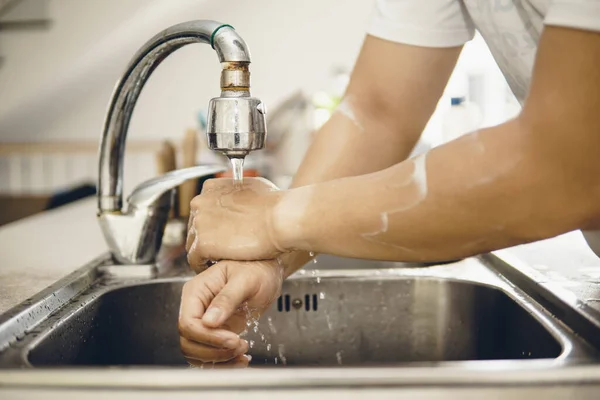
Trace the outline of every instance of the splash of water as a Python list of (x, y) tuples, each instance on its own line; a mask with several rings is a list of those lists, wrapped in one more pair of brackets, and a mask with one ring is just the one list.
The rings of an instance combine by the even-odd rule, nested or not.
[[(267, 351), (271, 352), (272, 344), (268, 340), (265, 334), (259, 330), (259, 317), (257, 316), (256, 309), (250, 308), (247, 302), (246, 302), (241, 305), (241, 310), (245, 313), (246, 325), (246, 329), (242, 332), (244, 335), (247, 334), (250, 329), (259, 337), (261, 342), (266, 346)], [(268, 317), (269, 327), (273, 333), (275, 330), (271, 317)], [(254, 340), (249, 340), (249, 347), (253, 348), (256, 344)], [(276, 365), (278, 360), (275, 360)]]

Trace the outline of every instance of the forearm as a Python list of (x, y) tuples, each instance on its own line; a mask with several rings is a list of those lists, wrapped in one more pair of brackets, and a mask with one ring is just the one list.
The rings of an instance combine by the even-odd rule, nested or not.
[[(340, 107), (316, 134), (313, 142), (292, 184), (292, 188), (296, 188), (341, 178), (361, 175), (383, 170), (404, 160), (408, 157), (419, 136), (416, 128), (404, 126), (395, 127), (404, 135), (393, 131), (391, 124), (386, 126), (365, 108), (361, 108), (361, 103), (356, 96), (349, 93)], [(314, 254), (300, 250), (281, 255), (279, 260), (285, 267), (286, 278), (313, 258)], [(414, 126), (423, 128), (426, 121), (413, 122)]]
[[(368, 174), (388, 168), (406, 159), (418, 140), (436, 106), (459, 55), (461, 48), (432, 49), (393, 43), (367, 36), (353, 72), (344, 100), (328, 121), (315, 135), (312, 143), (293, 181), (292, 188), (319, 183), (341, 178)], [(286, 266), (286, 272), (289, 275), (311, 259), (308, 253), (295, 252), (282, 255), (281, 260)], [(393, 86), (400, 90), (389, 90)], [(381, 62), (383, 56), (387, 62)]]
[(284, 194), (274, 213), (274, 227), (283, 247), (352, 257), (408, 261), (435, 261), (458, 258), (548, 237), (586, 225), (600, 210), (600, 185), (573, 178), (579, 175), (599, 177), (600, 170), (590, 171), (589, 164), (580, 163), (581, 151), (568, 152), (574, 160), (562, 158), (559, 163), (553, 154), (561, 149), (561, 143), (540, 145), (539, 138), (540, 133), (516, 120), (493, 128), (482, 130), (435, 149), (416, 159), (411, 159), (381, 172), (294, 189)]
[(404, 160), (408, 157), (423, 131), (435, 108), (459, 56), (461, 48), (424, 48), (395, 43), (367, 36), (353, 71), (349, 85), (341, 105), (319, 131), (315, 133), (313, 141), (293, 181), (293, 188), (344, 177), (367, 174), (387, 168)]
[(389, 117), (383, 116), (378, 113), (372, 113), (364, 103), (369, 101), (368, 97), (361, 99), (356, 93), (348, 92), (341, 104), (331, 117), (319, 130), (315, 132), (313, 140), (292, 183), (292, 187), (298, 187), (345, 177), (362, 175), (385, 169), (404, 160), (409, 156), (427, 121), (425, 118), (412, 122), (408, 117), (404, 123), (385, 122)]

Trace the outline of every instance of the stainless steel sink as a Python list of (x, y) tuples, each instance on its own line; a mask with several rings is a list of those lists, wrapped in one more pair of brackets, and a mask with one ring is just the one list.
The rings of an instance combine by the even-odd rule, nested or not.
[[(562, 345), (535, 318), (499, 289), (469, 283), (425, 278), (365, 279), (343, 278), (326, 278), (317, 283), (312, 279), (297, 279), (286, 283), (282, 300), (263, 317), (257, 333), (251, 332), (248, 339), (255, 343), (251, 351), (254, 363), (265, 364), (286, 363), (290, 365), (322, 365), (461, 360), (543, 358), (555, 358), (561, 355)], [(171, 365), (186, 364), (179, 350), (179, 339), (176, 327), (182, 281), (171, 281), (125, 287), (110, 291), (91, 302), (61, 323), (31, 349), (27, 360), (33, 365)]]
[[(322, 366), (413, 365), (417, 362), (449, 368), (458, 364), (483, 362), (512, 363), (535, 362), (550, 366), (568, 363), (585, 363), (595, 359), (595, 351), (525, 294), (479, 260), (469, 259), (452, 264), (422, 268), (395, 268), (395, 264), (377, 263), (378, 269), (370, 270), (371, 262), (363, 261), (364, 269), (328, 270), (322, 258), (318, 264), (322, 271), (301, 271), (286, 281), (282, 295), (262, 318), (257, 332), (250, 331), (247, 338), (252, 344), (253, 366)], [(159, 279), (144, 275), (144, 267), (90, 266), (57, 285), (61, 288), (77, 287), (81, 290), (70, 290), (68, 300), (52, 307), (51, 300), (66, 294), (52, 287), (37, 300), (13, 311), (0, 326), (0, 340), (12, 324), (13, 331), (24, 330), (0, 355), (0, 366), (8, 367), (103, 366), (125, 365), (186, 366), (179, 349), (177, 321), (181, 288), (187, 278)]]
[(538, 320), (500, 289), (470, 282), (417, 276), (409, 277), (391, 275), (384, 277), (342, 277), (322, 278), (318, 284), (315, 279), (299, 279), (288, 282), (277, 305), (265, 315), (259, 328), (266, 340), (255, 334), (250, 338), (256, 343), (251, 352), (255, 363), (274, 364), (274, 356), (290, 365), (355, 365), (415, 362), (474, 360), (496, 360), (559, 357), (563, 350), (561, 342)]

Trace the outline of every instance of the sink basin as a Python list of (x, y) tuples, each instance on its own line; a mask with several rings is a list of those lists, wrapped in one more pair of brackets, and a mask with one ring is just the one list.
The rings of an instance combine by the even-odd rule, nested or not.
[[(589, 362), (598, 358), (595, 350), (526, 294), (481, 260), (469, 259), (444, 265), (400, 269), (397, 263), (350, 260), (320, 256), (317, 263), (308, 265), (319, 268), (301, 270), (285, 281), (282, 294), (264, 314), (256, 331), (250, 330), (246, 337), (251, 344), (252, 365), (257, 367), (292, 366), (301, 367), (324, 366), (414, 366), (423, 364), (442, 369), (471, 366), (475, 363), (494, 363), (503, 368), (519, 368), (526, 363), (549, 366)], [(177, 324), (181, 290), (188, 277), (150, 266), (113, 266), (106, 258), (79, 270), (0, 317), (0, 368), (97, 366), (146, 366), (183, 367), (187, 365), (180, 352)]]
[[(257, 332), (250, 332), (247, 339), (254, 344), (250, 352), (256, 365), (350, 365), (383, 364), (425, 361), (491, 360), (534, 358), (556, 358), (561, 354), (562, 346), (536, 318), (500, 289), (473, 283), (425, 277), (380, 276), (346, 277), (323, 277), (318, 280), (311, 276), (292, 279), (285, 283), (282, 296), (262, 318)], [(179, 349), (179, 339), (176, 326), (183, 280), (173, 280), (123, 287), (111, 290), (94, 299), (64, 320), (30, 349), (27, 360), (34, 366), (79, 365), (186, 365)]]

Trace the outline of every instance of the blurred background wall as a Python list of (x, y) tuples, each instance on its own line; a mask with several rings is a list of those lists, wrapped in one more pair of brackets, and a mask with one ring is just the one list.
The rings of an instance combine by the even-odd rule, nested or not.
[[(292, 94), (300, 90), (310, 96), (331, 86), (332, 72), (339, 69), (350, 71), (361, 45), (374, 0), (251, 0), (0, 0), (0, 194), (51, 192), (79, 181), (93, 181), (96, 170), (96, 144), (99, 139), (106, 108), (113, 86), (136, 50), (153, 35), (172, 24), (195, 19), (214, 19), (233, 25), (245, 39), (252, 52), (252, 93), (264, 101), (271, 111)], [(190, 45), (178, 51), (161, 64), (147, 84), (136, 107), (128, 139), (147, 141), (169, 139), (179, 142), (187, 128), (198, 127), (198, 113), (205, 108), (210, 98), (218, 95), (220, 66), (214, 53), (208, 46)], [(465, 47), (461, 59), (435, 115), (426, 129), (425, 138), (432, 145), (439, 141), (443, 116), (448, 110), (451, 97), (467, 97), (477, 106), (481, 116), (480, 125), (489, 125), (501, 122), (517, 112), (518, 108), (484, 42), (478, 37)], [(6, 144), (22, 143), (56, 142), (61, 149), (69, 142), (86, 142), (84, 155), (66, 155), (55, 149), (49, 154), (41, 154), (33, 161)], [(136, 167), (125, 168), (131, 175), (125, 182), (129, 186), (154, 174), (152, 154), (146, 154), (133, 161)]]
[[(297, 88), (309, 91), (323, 86), (333, 65), (351, 66), (364, 36), (365, 20), (371, 8), (371, 1), (317, 0), (290, 1), (272, 0), (226, 0), (214, 1), (192, 0), (46, 0), (52, 26), (46, 31), (16, 31), (0, 32), (0, 53), (6, 59), (0, 71), (0, 133), (2, 140), (75, 139), (99, 137), (105, 110), (113, 85), (136, 50), (155, 33), (175, 23), (195, 19), (213, 19), (227, 22), (235, 27), (249, 44), (253, 58), (251, 69), (254, 94), (271, 106)], [(207, 46), (193, 45), (182, 49), (166, 60), (153, 75), (139, 101), (130, 131), (131, 137), (157, 138), (170, 136), (194, 124), (198, 110), (205, 106), (210, 98), (218, 95), (220, 66), (214, 52)]]

